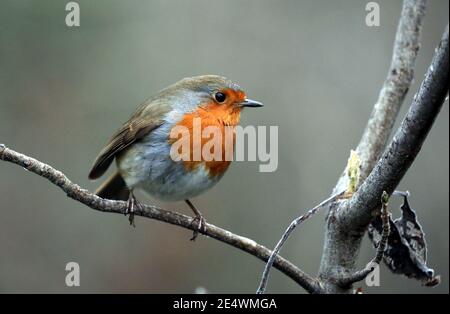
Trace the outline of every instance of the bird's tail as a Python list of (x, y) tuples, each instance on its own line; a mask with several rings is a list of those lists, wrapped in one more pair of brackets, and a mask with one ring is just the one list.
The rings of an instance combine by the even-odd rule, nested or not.
[(129, 191), (124, 180), (120, 174), (116, 172), (107, 179), (95, 192), (95, 194), (102, 198), (118, 200), (127, 200), (129, 197)]

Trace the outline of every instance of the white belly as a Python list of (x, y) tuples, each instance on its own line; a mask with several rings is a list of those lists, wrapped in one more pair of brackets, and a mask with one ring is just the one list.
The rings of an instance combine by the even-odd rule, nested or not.
[(152, 197), (162, 200), (175, 201), (183, 200), (197, 196), (213, 186), (218, 182), (221, 176), (211, 177), (203, 165), (187, 171), (182, 162), (174, 162), (170, 157), (170, 146), (166, 140), (167, 136), (163, 137), (160, 134), (168, 134), (161, 128), (151, 133), (148, 137), (141, 141), (132, 145), (121, 154), (117, 159), (117, 166), (119, 171), (130, 189), (141, 189)]

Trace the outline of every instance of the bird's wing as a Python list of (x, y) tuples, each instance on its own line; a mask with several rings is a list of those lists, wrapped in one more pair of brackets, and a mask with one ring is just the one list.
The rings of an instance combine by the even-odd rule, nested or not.
[(160, 126), (164, 123), (163, 119), (163, 115), (169, 111), (169, 106), (160, 104), (144, 103), (136, 112), (112, 137), (107, 145), (102, 150), (96, 158), (89, 174), (89, 179), (95, 179), (103, 175), (110, 165), (116, 155), (131, 144), (140, 139), (144, 136)]

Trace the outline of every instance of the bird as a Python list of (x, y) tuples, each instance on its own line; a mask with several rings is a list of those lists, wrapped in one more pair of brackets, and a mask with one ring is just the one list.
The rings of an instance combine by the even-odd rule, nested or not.
[[(137, 188), (153, 198), (164, 201), (185, 201), (195, 215), (193, 219), (197, 224), (191, 240), (195, 240), (200, 231), (206, 232), (206, 221), (202, 214), (190, 200), (214, 186), (223, 176), (232, 161), (225, 158), (218, 160), (205, 159), (202, 153), (199, 159), (191, 158), (177, 160), (171, 156), (171, 147), (175, 141), (170, 135), (176, 127), (184, 127), (191, 132), (195, 119), (199, 119), (202, 131), (206, 127), (215, 127), (223, 133), (226, 127), (235, 128), (239, 123), (242, 110), (247, 107), (263, 107), (262, 103), (248, 98), (240, 86), (224, 77), (213, 74), (185, 78), (162, 90), (141, 104), (134, 113), (114, 134), (96, 158), (89, 173), (89, 179), (93, 180), (101, 177), (115, 160), (117, 169), (94, 193), (102, 198), (127, 201), (127, 209), (124, 215), (129, 215), (129, 222), (134, 226), (134, 212), (141, 204), (133, 194)], [(206, 141), (202, 138), (196, 145), (204, 146)], [(234, 133), (232, 146), (236, 142)], [(190, 149), (195, 145), (190, 142)], [(226, 146), (223, 140), (221, 146)]]

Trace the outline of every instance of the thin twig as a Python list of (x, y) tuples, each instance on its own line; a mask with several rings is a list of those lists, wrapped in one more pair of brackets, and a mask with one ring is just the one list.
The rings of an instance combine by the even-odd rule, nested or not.
[(408, 197), (410, 197), (410, 193), (409, 191), (405, 191), (395, 190), (392, 194), (392, 196)]
[[(381, 204), (382, 204), (380, 217), (382, 222), (382, 231), (381, 238), (378, 244), (375, 257), (361, 270), (357, 271), (352, 274), (343, 276), (343, 277), (334, 279), (338, 285), (344, 288), (350, 287), (354, 283), (358, 282), (365, 279), (376, 267), (378, 267), (383, 258), (386, 248), (390, 232), (390, 224), (388, 208), (389, 196), (384, 190), (381, 199)], [(395, 192), (400, 193), (399, 190)]]
[(274, 263), (276, 257), (279, 253), (281, 249), (284, 244), (288, 239), (292, 233), (295, 228), (304, 221), (306, 220), (316, 213), (320, 209), (337, 200), (343, 196), (346, 191), (343, 191), (330, 197), (319, 204), (313, 208), (309, 210), (304, 214), (298, 217), (292, 221), (276, 245), (269, 258), (265, 266), (259, 286), (256, 292), (258, 294), (262, 294), (265, 292), (268, 280), (270, 269)]
[[(71, 182), (63, 173), (44, 163), (8, 148), (4, 145), (0, 143), (0, 159), (9, 162), (16, 164), (27, 170), (45, 178), (63, 190), (69, 197), (82, 203), (95, 210), (112, 213), (124, 214), (127, 209), (127, 202), (103, 199)], [(230, 245), (246, 252), (266, 262), (271, 254), (270, 250), (263, 246), (248, 238), (237, 235), (211, 224), (207, 224), (206, 231), (200, 231), (200, 233)], [(157, 220), (182, 227), (191, 230), (197, 230), (197, 225), (192, 223), (194, 218), (184, 215), (159, 208), (155, 206), (142, 204), (136, 212), (135, 210), (135, 215)], [(320, 284), (316, 279), (303, 272), (289, 261), (277, 255), (273, 266), (278, 269), (296, 282), (306, 290), (311, 293), (316, 293), (320, 292)]]

